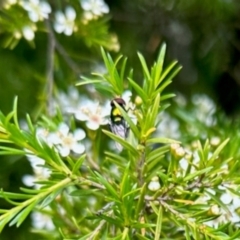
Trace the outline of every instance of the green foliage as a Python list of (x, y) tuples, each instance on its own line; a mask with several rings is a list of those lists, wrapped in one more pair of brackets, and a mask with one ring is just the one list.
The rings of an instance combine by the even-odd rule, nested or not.
[[(0, 150), (0, 155), (15, 155), (26, 156), (31, 162), (34, 169), (39, 167), (48, 171), (49, 176), (42, 178), (36, 178), (32, 188), (21, 188), (21, 193), (11, 193), (1, 189), (0, 196), (13, 206), (9, 209), (1, 209), (0, 224), (1, 232), (7, 224), (19, 227), (31, 212), (36, 212), (50, 216), (54, 227), (50, 230), (33, 230), (47, 239), (52, 236), (56, 239), (198, 239), (237, 239), (240, 234), (234, 219), (231, 215), (236, 214), (234, 202), (239, 195), (237, 185), (239, 181), (236, 172), (231, 171), (231, 166), (236, 170), (239, 166), (235, 143), (230, 143), (230, 136), (225, 138), (221, 143), (213, 144), (207, 139), (199, 138), (194, 145), (187, 145), (191, 142), (185, 141), (186, 147), (181, 146), (181, 138), (176, 140), (160, 135), (158, 129), (161, 124), (159, 117), (167, 107), (163, 102), (175, 95), (164, 93), (166, 88), (181, 68), (176, 61), (165, 67), (164, 60), (167, 46), (163, 44), (156, 61), (150, 69), (143, 56), (138, 52), (143, 78), (142, 86), (136, 83), (132, 76), (132, 70), (127, 76), (126, 71), (127, 59), (120, 56), (116, 61), (102, 48), (101, 50), (107, 73), (94, 75), (97, 79), (85, 78), (77, 85), (81, 87), (87, 84), (94, 85), (99, 92), (110, 92), (114, 98), (117, 95), (123, 96), (126, 85), (133, 89), (133, 93), (136, 97), (135, 103), (125, 111), (117, 102), (115, 105), (127, 123), (130, 129), (129, 137), (125, 139), (99, 127), (93, 130), (90, 122), (84, 123), (89, 116), (90, 108), (81, 108), (81, 113), (86, 115), (84, 119), (79, 121), (61, 111), (61, 106), (53, 117), (43, 116), (35, 125), (28, 114), (26, 118), (27, 128), (23, 129), (19, 123), (17, 112), (17, 99), (15, 99), (13, 111), (7, 115), (0, 113), (0, 140), (2, 144)], [(107, 146), (110, 139), (122, 145), (123, 151), (119, 152), (115, 149)], [(223, 197), (227, 192), (230, 196), (234, 196), (231, 203), (225, 204)], [(184, 122), (184, 110), (181, 109), (174, 113)], [(45, 130), (46, 135), (39, 135), (39, 126)], [(67, 128), (62, 124), (63, 120), (71, 127)], [(96, 116), (100, 117), (99, 108)], [(86, 135), (79, 127), (84, 128)], [(123, 63), (118, 66), (121, 58)], [(85, 143), (85, 148), (79, 141)], [(73, 146), (69, 151), (68, 146)]]

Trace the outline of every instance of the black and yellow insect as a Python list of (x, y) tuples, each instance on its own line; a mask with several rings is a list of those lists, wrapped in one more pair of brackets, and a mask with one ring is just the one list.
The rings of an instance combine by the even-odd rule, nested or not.
[[(128, 135), (129, 129), (127, 122), (126, 122), (118, 108), (115, 106), (114, 102), (116, 102), (122, 109), (126, 111), (126, 105), (125, 101), (121, 98), (116, 98), (111, 101), (111, 108), (110, 121), (111, 119), (109, 126), (110, 124), (110, 128), (111, 132), (118, 136), (123, 137), (121, 138), (126, 139)], [(118, 143), (116, 143), (116, 147), (121, 151), (122, 150), (122, 146)]]

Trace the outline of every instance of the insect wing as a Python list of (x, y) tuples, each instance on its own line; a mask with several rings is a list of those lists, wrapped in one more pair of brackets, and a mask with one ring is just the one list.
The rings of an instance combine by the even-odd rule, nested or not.
[[(127, 137), (129, 131), (128, 127), (127, 127), (125, 122), (122, 123), (124, 124), (118, 124), (110, 123), (110, 128), (113, 133), (118, 136), (124, 139)], [(116, 142), (115, 143), (115, 144), (118, 150), (121, 151), (122, 151), (123, 148), (121, 144)]]

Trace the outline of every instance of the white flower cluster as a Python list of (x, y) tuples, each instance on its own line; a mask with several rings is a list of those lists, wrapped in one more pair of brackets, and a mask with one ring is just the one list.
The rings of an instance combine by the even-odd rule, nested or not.
[(100, 102), (94, 101), (85, 97), (79, 95), (78, 91), (74, 88), (69, 88), (68, 92), (67, 94), (62, 92), (59, 93), (55, 103), (56, 106), (60, 107), (61, 111), (66, 115), (73, 114), (77, 120), (85, 122), (87, 127), (92, 130), (96, 130), (102, 125), (106, 125), (108, 122), (108, 118), (110, 111), (110, 103), (108, 100), (105, 104), (101, 105), (100, 106)]
[(85, 23), (86, 23), (94, 19), (96, 19), (105, 14), (109, 13), (109, 8), (103, 0), (80, 0), (80, 4), (81, 4), (83, 11), (84, 9), (83, 19)]
[(31, 41), (34, 39), (35, 35), (36, 27), (34, 23), (39, 21), (43, 21), (43, 20), (48, 18), (48, 17), (51, 12), (51, 7), (48, 3), (44, 1), (34, 0), (25, 0), (19, 3), (22, 5), (23, 9), (27, 11), (29, 19), (33, 22), (32, 24), (30, 24), (23, 26), (21, 32), (23, 33), (22, 34), (17, 31), (16, 31), (14, 36), (18, 39), (23, 35), (23, 36), (26, 40)]
[(74, 8), (70, 6), (67, 6), (65, 10), (65, 15), (63, 12), (59, 11), (58, 10), (55, 14), (55, 19), (54, 28), (57, 33), (63, 33), (68, 36), (72, 35), (73, 32), (77, 30), (75, 23), (76, 16), (76, 12)]
[(22, 2), (22, 6), (28, 13), (28, 15), (31, 21), (35, 22), (42, 21), (45, 19), (47, 19), (49, 14), (51, 13), (51, 7), (48, 3), (44, 1), (34, 0), (25, 0)]
[(192, 101), (195, 106), (195, 111), (196, 117), (199, 121), (203, 123), (207, 126), (211, 126), (215, 124), (215, 120), (213, 115), (216, 111), (216, 107), (214, 103), (207, 95), (201, 94), (197, 94), (193, 96)]
[[(51, 146), (55, 148), (55, 150), (59, 152), (61, 156), (65, 157), (72, 153), (79, 155), (85, 151), (85, 147), (80, 141), (84, 139), (86, 135), (82, 129), (77, 129), (72, 133), (69, 132), (69, 127), (64, 123), (59, 124), (58, 131), (49, 133), (46, 129), (40, 128), (37, 131), (36, 136), (40, 143), (43, 141), (47, 143), (51, 148)], [(24, 175), (23, 180), (24, 184), (28, 186), (33, 186), (36, 188), (40, 188), (40, 185), (35, 183), (40, 180), (44, 180), (49, 178), (52, 172), (48, 168), (44, 167), (45, 160), (40, 158), (28, 151), (27, 156), (29, 160), (33, 170), (34, 175)]]
[(179, 122), (175, 119), (171, 117), (168, 113), (164, 112), (161, 112), (158, 117), (160, 124), (159, 124), (155, 133), (158, 136), (162, 136), (170, 138), (177, 139), (180, 137), (179, 124)]

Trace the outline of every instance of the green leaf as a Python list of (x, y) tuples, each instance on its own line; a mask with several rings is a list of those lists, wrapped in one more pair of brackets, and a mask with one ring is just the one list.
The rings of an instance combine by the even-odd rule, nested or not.
[(176, 143), (180, 143), (179, 141), (168, 138), (152, 138), (150, 139), (149, 139), (146, 141), (148, 145), (149, 144), (154, 143), (167, 144)]
[(120, 55), (115, 62), (113, 66), (111, 74), (114, 81), (115, 81), (115, 85), (116, 85), (119, 92), (119, 95), (122, 94), (123, 90), (123, 78), (120, 77), (118, 72), (117, 69), (117, 65), (122, 57), (124, 56)]
[(127, 60), (126, 56), (123, 60), (123, 63), (121, 69), (120, 75), (120, 79), (122, 79), (123, 81), (124, 77), (125, 71)]
[(185, 183), (186, 182), (198, 176), (206, 173), (212, 169), (214, 167), (212, 166), (205, 168), (200, 170), (188, 175), (184, 178)]
[(136, 92), (141, 98), (144, 103), (146, 103), (148, 98), (147, 94), (146, 94), (140, 86), (133, 80), (129, 78), (128, 77), (129, 82)]
[(169, 73), (174, 67), (178, 62), (177, 61), (173, 61), (164, 71), (162, 74), (159, 82), (161, 82)]
[(140, 190), (140, 194), (137, 202), (135, 213), (135, 219), (138, 219), (139, 215), (143, 208), (144, 204), (144, 199), (146, 191), (146, 185), (147, 185), (145, 182), (144, 184), (141, 188)]
[(157, 215), (157, 222), (155, 232), (155, 236), (154, 240), (158, 240), (160, 239), (161, 229), (163, 218), (163, 214), (162, 207), (160, 204), (159, 209)]
[(159, 94), (155, 97), (152, 107), (150, 109), (148, 121), (148, 128), (151, 128), (155, 126), (155, 122), (159, 111), (160, 101), (160, 96)]
[(147, 163), (150, 162), (155, 159), (159, 157), (160, 156), (165, 155), (163, 154), (169, 151), (169, 145), (164, 145), (166, 146), (162, 146), (155, 149), (149, 152), (147, 155), (146, 161)]
[(81, 86), (89, 84), (103, 83), (103, 80), (91, 79), (89, 79), (85, 77), (81, 76), (81, 79), (85, 80), (75, 84), (77, 85), (75, 86)]
[(28, 126), (31, 132), (34, 133), (35, 129), (33, 125), (29, 114), (26, 114), (26, 118)]
[(161, 95), (161, 100), (160, 98), (161, 102), (168, 99), (172, 98), (176, 96), (176, 94), (163, 94), (165, 95)]
[(132, 152), (133, 154), (138, 155), (138, 151), (135, 148), (122, 138), (106, 130), (102, 130), (104, 133), (115, 141), (119, 143), (128, 150)]
[(162, 93), (165, 88), (172, 83), (172, 80), (169, 79), (163, 83), (156, 91), (155, 94), (157, 94)]
[(108, 181), (104, 178), (97, 172), (94, 172), (101, 184), (102, 183), (104, 185), (107, 190), (111, 195), (114, 199), (119, 200), (119, 195)]
[(72, 172), (72, 174), (77, 174), (77, 172), (78, 172), (86, 157), (86, 154), (82, 154), (84, 155), (80, 156), (80, 158), (78, 159), (73, 167)]
[(190, 233), (189, 229), (187, 225), (185, 225), (185, 234), (186, 240), (191, 240)]
[(211, 193), (207, 190), (205, 188), (205, 192), (212, 198), (210, 199), (213, 199), (216, 203), (217, 204), (221, 207), (227, 212), (230, 214), (231, 214), (229, 210), (228, 209), (225, 204), (223, 204), (219, 198)]
[(229, 141), (230, 139), (231, 138), (227, 138), (224, 142), (220, 144), (214, 152), (210, 159), (210, 160), (214, 159), (213, 160), (217, 158), (219, 154), (223, 149)]
[(14, 113), (13, 117), (14, 123), (17, 128), (17, 129), (21, 130), (20, 129), (18, 122), (17, 109), (18, 98), (17, 95), (14, 99), (13, 111)]
[(19, 199), (17, 200), (23, 199), (27, 199), (31, 197), (31, 195), (27, 194), (18, 193), (4, 192), (1, 190), (0, 193), (0, 198), (2, 198), (6, 197), (10, 199)]
[(17, 223), (16, 226), (19, 227), (29, 214), (34, 208), (36, 204), (35, 200), (34, 202), (29, 205), (24, 209), (10, 222), (9, 226), (11, 226), (15, 224), (16, 223)]
[(130, 162), (129, 161), (125, 169), (120, 185), (120, 195), (121, 199), (127, 192), (128, 194), (128, 192), (130, 188), (129, 173)]
[(14, 148), (8, 147), (0, 146), (0, 155), (26, 155), (26, 152), (22, 150)]
[(114, 162), (118, 165), (122, 167), (124, 166), (125, 168), (124, 162), (125, 164), (128, 160), (120, 155), (115, 153), (109, 152), (105, 152), (105, 155), (109, 157), (110, 159), (114, 160)]
[(147, 81), (150, 81), (151, 77), (149, 71), (145, 60), (141, 53), (138, 52), (138, 56), (140, 60), (142, 67), (144, 75)]
[(80, 190), (76, 190), (72, 191), (69, 195), (71, 196), (78, 197), (83, 197), (95, 194), (95, 192), (101, 191), (98, 189), (78, 189)]
[(154, 76), (154, 85), (156, 89), (157, 87), (160, 83), (161, 79), (160, 77), (162, 72), (163, 65), (166, 51), (166, 44), (164, 43), (161, 48), (160, 50), (156, 64), (156, 68)]
[(136, 233), (137, 239), (142, 240), (149, 240), (149, 238), (145, 237), (142, 235), (138, 233)]
[(47, 196), (45, 197), (40, 206), (40, 208), (43, 208), (50, 204), (50, 203), (56, 199), (56, 198), (60, 193), (61, 191), (62, 193), (62, 189), (57, 189), (59, 190), (55, 191)]

